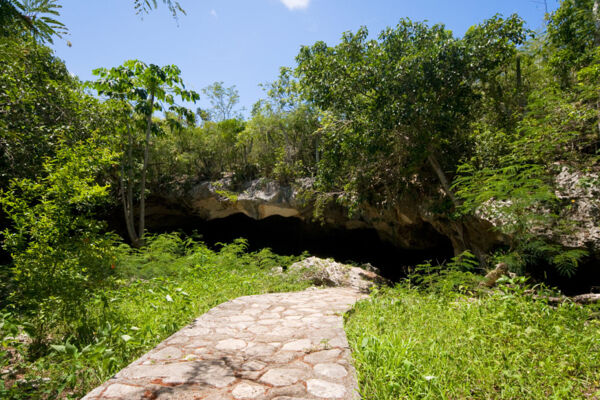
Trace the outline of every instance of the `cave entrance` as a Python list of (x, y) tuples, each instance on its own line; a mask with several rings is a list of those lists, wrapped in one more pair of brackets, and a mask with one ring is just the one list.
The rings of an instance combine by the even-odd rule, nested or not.
[(369, 263), (380, 269), (382, 275), (394, 282), (405, 276), (407, 267), (429, 260), (435, 263), (448, 260), (454, 255), (451, 242), (441, 234), (434, 242), (438, 243), (435, 247), (424, 249), (403, 249), (381, 239), (374, 229), (356, 229), (350, 230), (321, 225), (317, 223), (306, 223), (299, 219), (274, 216), (259, 220), (255, 220), (241, 213), (225, 218), (208, 221), (192, 216), (171, 216), (149, 221), (148, 226), (154, 232), (180, 230), (188, 234), (195, 232), (202, 235), (202, 240), (212, 248), (219, 242), (228, 243), (238, 238), (244, 238), (248, 240), (251, 252), (267, 247), (276, 253), (283, 255), (299, 255), (306, 251), (315, 256), (325, 258), (332, 258), (339, 262)]

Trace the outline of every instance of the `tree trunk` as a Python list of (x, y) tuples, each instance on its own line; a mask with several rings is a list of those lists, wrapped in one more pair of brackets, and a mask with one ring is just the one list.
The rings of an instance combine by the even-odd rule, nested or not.
[[(125, 220), (127, 231), (132, 244), (135, 247), (139, 247), (139, 237), (136, 233), (134, 219), (133, 194), (133, 137), (131, 132), (131, 128), (128, 123), (127, 127), (128, 139), (126, 161), (126, 166), (122, 165), (120, 182), (121, 186), (121, 196), (123, 200), (123, 204)], [(124, 168), (127, 167), (127, 179), (125, 185), (125, 173)]]
[(593, 14), (595, 26), (594, 43), (596, 47), (600, 47), (600, 0), (594, 0), (593, 10)]
[(454, 205), (457, 209), (460, 204), (455, 196), (452, 191), (448, 180), (436, 157), (430, 153), (428, 160), (432, 168), (436, 174), (445, 192), (451, 200)]
[[(482, 266), (485, 264), (487, 258), (485, 253), (482, 251), (470, 240), (468, 228), (464, 218), (464, 217), (455, 222), (455, 231), (458, 238), (458, 243), (454, 246), (455, 254), (457, 256), (465, 250), (471, 250), (477, 258)], [(451, 200), (455, 208), (458, 208), (461, 204), (452, 191), (447, 177), (436, 157), (430, 153), (428, 160), (432, 168), (436, 174), (441, 184), (444, 191)]]
[(122, 200), (122, 204), (124, 212), (125, 222), (128, 235), (132, 243), (136, 243), (138, 239), (136, 234), (135, 229), (132, 223), (133, 221), (133, 210), (129, 206), (129, 200), (126, 195), (124, 175), (125, 175), (124, 167), (122, 164), (121, 168), (120, 185), (120, 195)]
[[(597, 132), (600, 142), (600, 101), (597, 101)], [(596, 151), (598, 150), (596, 147)]]
[(517, 55), (516, 60), (516, 84), (518, 100), (520, 110), (519, 110), (522, 114), (526, 104), (526, 100), (523, 94), (522, 68), (521, 59), (520, 55)]
[(147, 118), (146, 133), (144, 149), (144, 156), (141, 179), (140, 192), (139, 222), (138, 230), (139, 244), (140, 247), (144, 245), (145, 217), (145, 198), (146, 178), (149, 161), (149, 151), (152, 122), (153, 109), (155, 97), (154, 91), (152, 91), (150, 96), (149, 105), (149, 112)]
[[(596, 47), (600, 47), (600, 0), (594, 0), (593, 11), (594, 20), (595, 26), (594, 43)], [(600, 135), (600, 103), (597, 103), (598, 117), (597, 125), (598, 129), (598, 135)]]
[(314, 170), (318, 169), (318, 165), (320, 161), (319, 145), (320, 141), (318, 135), (315, 139), (315, 161), (317, 166)]

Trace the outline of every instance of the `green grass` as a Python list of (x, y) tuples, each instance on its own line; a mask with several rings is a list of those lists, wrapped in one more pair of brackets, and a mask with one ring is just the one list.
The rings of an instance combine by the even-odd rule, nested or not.
[(600, 399), (600, 324), (598, 309), (566, 303), (554, 308), (542, 300), (535, 300), (519, 285), (505, 285), (491, 294), (469, 289), (475, 280), (473, 275), (454, 272), (426, 288), (418, 288), (406, 283), (376, 292), (370, 299), (357, 304), (346, 320), (348, 338), (354, 353), (361, 393), (364, 399), (561, 399)]
[(109, 288), (100, 291), (90, 298), (81, 300), (86, 302), (86, 313), (77, 320), (59, 322), (48, 330), (48, 341), (46, 351), (41, 357), (30, 358), (28, 345), (10, 338), (18, 331), (27, 330), (28, 322), (26, 318), (6, 314), (0, 318), (0, 371), (11, 368), (14, 372), (0, 374), (0, 399), (78, 398), (206, 311), (222, 302), (242, 296), (262, 293), (301, 290), (310, 285), (292, 274), (273, 275), (270, 270), (276, 266), (286, 266), (298, 258), (274, 255), (269, 249), (247, 254), (244, 240), (240, 240), (225, 246), (217, 253), (198, 243), (182, 240), (176, 235), (161, 235), (150, 240), (148, 247), (140, 252), (123, 245), (119, 250), (117, 260), (114, 265), (115, 277)]

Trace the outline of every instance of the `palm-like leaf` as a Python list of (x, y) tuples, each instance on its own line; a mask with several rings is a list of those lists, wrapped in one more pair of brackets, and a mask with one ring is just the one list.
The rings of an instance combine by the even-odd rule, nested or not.
[(64, 24), (56, 19), (59, 15), (59, 10), (63, 7), (57, 3), (57, 0), (0, 0), (0, 17), (2, 24), (2, 34), (11, 30), (21, 32), (28, 32), (32, 34), (36, 40), (53, 43), (53, 36), (61, 37), (68, 32)]
[[(134, 0), (134, 7), (138, 15), (147, 13), (151, 10), (157, 8), (158, 4), (158, 0)], [(161, 0), (169, 9), (174, 18), (177, 18), (178, 14), (180, 13), (184, 15), (186, 14), (184, 9), (180, 6), (179, 1), (175, 0)]]

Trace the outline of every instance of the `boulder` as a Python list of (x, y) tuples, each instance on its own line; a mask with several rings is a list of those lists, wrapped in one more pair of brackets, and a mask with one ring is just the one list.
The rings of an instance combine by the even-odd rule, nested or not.
[(311, 281), (314, 285), (336, 287), (351, 287), (367, 294), (371, 288), (376, 285), (386, 284), (387, 280), (383, 278), (373, 271), (340, 263), (330, 259), (323, 259), (316, 257), (309, 257), (288, 267), (288, 272), (293, 272), (300, 273), (304, 279)]

